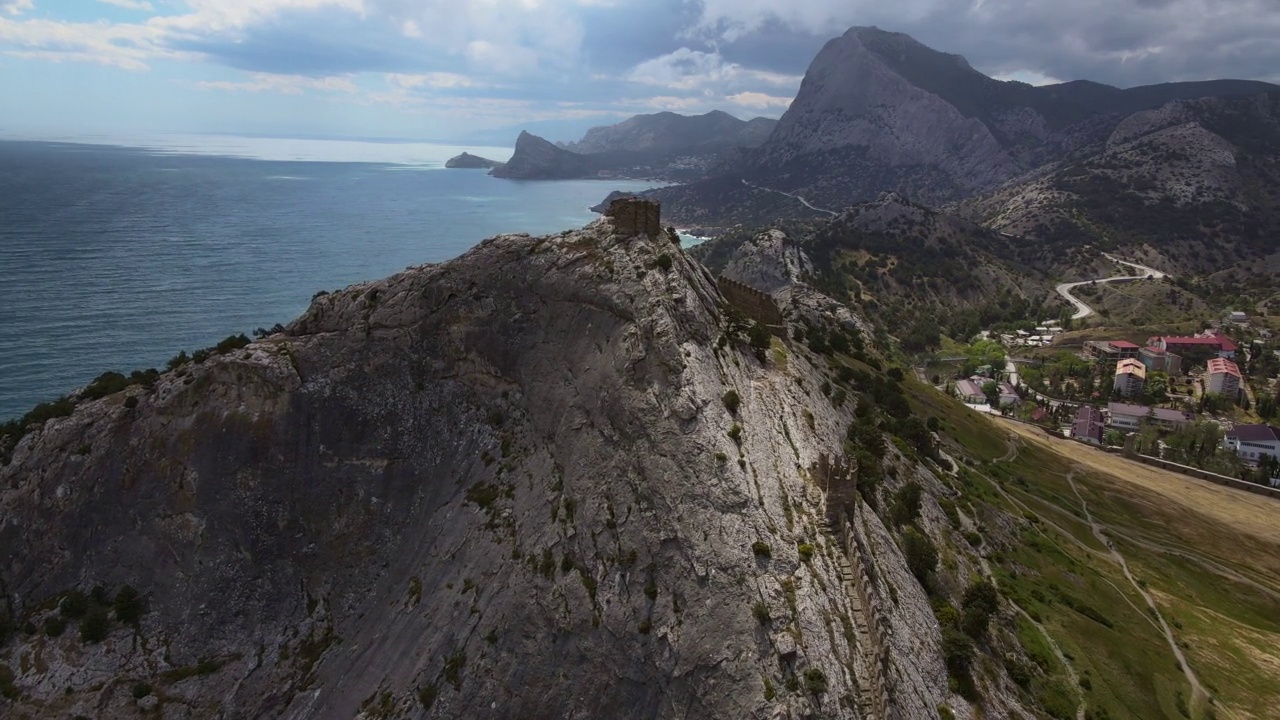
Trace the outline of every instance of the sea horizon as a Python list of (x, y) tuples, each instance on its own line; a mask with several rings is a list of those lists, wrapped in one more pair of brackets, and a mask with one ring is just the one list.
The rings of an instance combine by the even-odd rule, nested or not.
[(161, 368), (172, 355), (212, 345), (229, 335), (291, 321), (305, 310), (313, 294), (383, 277), (413, 265), (451, 260), (488, 237), (505, 233), (548, 234), (581, 227), (599, 216), (589, 209), (614, 190), (640, 191), (658, 183), (626, 180), (516, 181), (489, 177), (484, 171), (444, 169), (445, 160), (463, 150), (495, 159), (501, 148), (434, 144), (190, 135), (113, 137), (110, 144), (87, 142), (88, 138), (0, 140), (0, 248), (0, 281), (11, 299), (0, 308), (0, 423), (83, 386), (103, 372)]

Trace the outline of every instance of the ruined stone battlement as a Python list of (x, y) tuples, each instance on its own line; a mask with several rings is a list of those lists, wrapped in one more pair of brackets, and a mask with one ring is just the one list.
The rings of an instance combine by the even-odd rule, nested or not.
[(786, 324), (781, 312), (771, 296), (763, 292), (738, 281), (720, 275), (717, 279), (718, 288), (727, 301), (750, 318), (766, 326), (776, 336), (785, 340), (786, 336)]
[(611, 219), (616, 233), (628, 236), (643, 234), (655, 239), (663, 230), (661, 226), (660, 202), (637, 197), (625, 197), (613, 200), (603, 215)]

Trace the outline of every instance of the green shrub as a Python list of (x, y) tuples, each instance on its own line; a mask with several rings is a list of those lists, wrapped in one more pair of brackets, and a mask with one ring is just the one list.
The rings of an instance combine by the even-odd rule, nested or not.
[(1014, 659), (1006, 659), (1005, 666), (1011, 680), (1019, 686), (1025, 689), (1030, 685), (1032, 678), (1032, 671), (1027, 665)]
[(89, 609), (89, 600), (81, 591), (73, 589), (65, 593), (59, 602), (59, 611), (62, 616), (70, 620), (79, 620), (85, 616)]
[(714, 458), (718, 464), (722, 464), (726, 463), (728, 458), (726, 454), (722, 452), (717, 452), (714, 454)]
[(751, 545), (753, 554), (757, 557), (768, 559), (771, 558), (771, 548), (768, 543), (761, 541), (756, 541)]
[(673, 264), (672, 257), (667, 253), (663, 253), (658, 255), (654, 262), (655, 267), (659, 268), (665, 272), (670, 270)]
[(59, 616), (51, 616), (44, 621), (44, 631), (47, 636), (51, 638), (55, 638), (61, 636), (65, 630), (68, 622), (63, 618)]
[(637, 629), (639, 633), (647, 635), (651, 632), (652, 624), (649, 619), (645, 619), (640, 622)]
[(465, 666), (466, 662), (466, 656), (464, 651), (459, 650), (448, 657), (445, 662), (443, 670), (443, 674), (446, 680), (456, 689), (460, 689), (461, 683), (461, 673)]
[(901, 487), (895, 494), (891, 509), (891, 518), (895, 524), (900, 526), (917, 520), (920, 516), (922, 496), (921, 486), (916, 482), (912, 481)]
[(771, 701), (775, 699), (776, 695), (776, 691), (771, 681), (767, 678), (763, 679), (764, 687), (764, 699), (767, 701)]
[(962, 601), (963, 615), (961, 624), (963, 629), (971, 638), (982, 639), (986, 634), (990, 619), (998, 609), (999, 599), (998, 592), (994, 586), (985, 580), (971, 584), (966, 590)]
[(105, 609), (100, 607), (94, 607), (87, 612), (80, 621), (79, 628), (81, 640), (89, 645), (99, 643), (106, 639), (110, 631), (110, 618)]
[(250, 344), (250, 340), (245, 334), (241, 333), (240, 334), (232, 335), (219, 342), (214, 348), (214, 353), (223, 354), (245, 347)]
[(0, 664), (0, 696), (10, 700), (16, 700), (20, 695), (20, 691), (14, 683), (16, 677), (12, 669), (6, 665)]
[(762, 624), (767, 624), (772, 621), (769, 609), (766, 603), (761, 601), (755, 603), (752, 609), (754, 617)]
[(133, 686), (132, 691), (132, 696), (136, 699), (141, 699), (146, 697), (152, 693), (152, 688), (148, 683), (140, 682)]
[(748, 332), (749, 345), (758, 351), (762, 351), (770, 347), (772, 335), (767, 327), (758, 321), (754, 321)]
[(812, 694), (818, 694), (825, 693), (827, 689), (827, 680), (824, 673), (820, 670), (816, 668), (810, 668), (804, 672), (804, 679), (805, 689)]
[(928, 589), (930, 577), (937, 566), (938, 560), (937, 549), (929, 538), (913, 527), (909, 527), (903, 534), (902, 548), (908, 567), (924, 588)]
[(811, 561), (815, 551), (815, 549), (813, 545), (809, 543), (800, 543), (797, 548), (800, 560), (803, 562), (807, 563)]
[(425, 711), (429, 711), (433, 705), (438, 694), (438, 687), (434, 682), (418, 689), (417, 696), (420, 703)]
[(121, 623), (137, 627), (145, 611), (145, 601), (139, 592), (129, 585), (125, 585), (118, 591), (112, 604), (116, 619)]
[(734, 390), (730, 389), (723, 394), (722, 400), (726, 408), (731, 413), (736, 414), (739, 408), (741, 400), (739, 394)]
[(727, 433), (728, 437), (732, 440), (740, 447), (742, 443), (742, 427), (735, 422)]

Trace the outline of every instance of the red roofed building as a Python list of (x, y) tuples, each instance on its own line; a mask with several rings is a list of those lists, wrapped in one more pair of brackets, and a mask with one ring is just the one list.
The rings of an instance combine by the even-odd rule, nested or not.
[(1221, 358), (1228, 359), (1234, 358), (1238, 346), (1227, 337), (1213, 332), (1207, 332), (1191, 337), (1156, 337), (1151, 339), (1148, 344), (1154, 347), (1167, 352), (1174, 352), (1184, 355), (1189, 352), (1204, 351), (1215, 353)]
[(1234, 401), (1238, 400), (1242, 377), (1237, 365), (1232, 361), (1220, 358), (1214, 358), (1209, 361), (1207, 367), (1206, 388), (1207, 392), (1220, 394)]

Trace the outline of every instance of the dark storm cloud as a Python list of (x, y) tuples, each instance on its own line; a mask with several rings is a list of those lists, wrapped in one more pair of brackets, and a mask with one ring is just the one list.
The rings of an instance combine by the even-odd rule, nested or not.
[[(797, 35), (827, 39), (851, 25), (876, 25), (884, 29), (905, 32), (936, 49), (963, 55), (977, 68), (995, 74), (1027, 71), (1062, 79), (1086, 78), (1123, 86), (1170, 81), (1227, 77), (1276, 80), (1280, 73), (1280, 3), (1272, 0), (980, 0), (969, 2), (944, 2), (936, 0), (901, 0), (895, 3), (825, 0), (800, 4), (759, 0), (700, 0), (702, 34), (737, 40), (725, 48), (728, 54), (737, 45), (748, 47), (770, 33), (770, 26), (783, 25)], [(796, 49), (805, 46), (800, 38), (790, 39)]]

